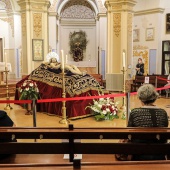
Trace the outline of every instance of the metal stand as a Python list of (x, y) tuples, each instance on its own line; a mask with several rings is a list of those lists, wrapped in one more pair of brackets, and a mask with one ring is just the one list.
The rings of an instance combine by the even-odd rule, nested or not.
[[(62, 101), (62, 118), (59, 122), (59, 123), (64, 124), (68, 124), (69, 122), (68, 118), (67, 120), (66, 111), (66, 104), (65, 106), (66, 102), (67, 101)], [(62, 93), (62, 97), (65, 98), (66, 97), (65, 86), (65, 76), (64, 69), (62, 69), (62, 88), (63, 92)]]
[[(122, 119), (126, 119), (127, 117), (126, 113), (127, 114), (126, 108), (126, 96), (123, 97), (123, 102), (121, 107), (119, 108), (122, 109), (123, 114), (122, 115)], [(125, 78), (126, 74), (125, 74), (127, 70), (126, 71), (124, 66), (122, 71), (121, 69), (122, 73), (123, 71), (123, 93), (126, 93), (125, 82)]]
[[(9, 100), (10, 99), (9, 94), (8, 80), (8, 72), (9, 72), (7, 67), (5, 67), (5, 72), (4, 70), (6, 77), (6, 100)], [(10, 105), (10, 103), (7, 103), (5, 108), (3, 109), (5, 110), (9, 110), (13, 109)]]

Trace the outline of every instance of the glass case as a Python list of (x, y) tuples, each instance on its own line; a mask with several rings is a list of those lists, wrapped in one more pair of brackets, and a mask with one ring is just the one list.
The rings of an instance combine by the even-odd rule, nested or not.
[(169, 75), (170, 73), (170, 41), (166, 40), (168, 41), (162, 41), (162, 74), (165, 75)]

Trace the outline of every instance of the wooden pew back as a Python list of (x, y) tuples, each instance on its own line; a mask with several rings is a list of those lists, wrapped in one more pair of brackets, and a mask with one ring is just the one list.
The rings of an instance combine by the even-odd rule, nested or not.
[[(36, 139), (36, 142), (12, 142), (10, 143), (6, 142), (1, 144), (0, 154), (70, 154), (70, 161), (74, 162), (73, 158), (74, 154), (110, 154), (112, 155), (117, 153), (132, 154), (170, 154), (170, 143), (149, 143), (151, 144), (143, 143), (122, 143), (106, 141), (102, 142), (102, 139), (141, 139), (150, 140), (154, 139), (158, 140), (165, 140), (170, 139), (170, 128), (74, 128), (70, 124), (69, 128), (7, 128), (0, 128), (0, 139), (5, 139), (14, 138), (18, 140), (21, 139)], [(101, 142), (95, 142), (79, 143), (75, 142), (75, 139), (84, 139), (88, 140), (95, 139), (100, 139)], [(53, 141), (43, 142), (43, 139), (68, 139), (68, 143), (56, 142)], [(102, 163), (101, 161), (97, 163)]]
[(103, 86), (103, 76), (100, 74), (89, 74), (93, 77), (98, 81), (101, 86)]

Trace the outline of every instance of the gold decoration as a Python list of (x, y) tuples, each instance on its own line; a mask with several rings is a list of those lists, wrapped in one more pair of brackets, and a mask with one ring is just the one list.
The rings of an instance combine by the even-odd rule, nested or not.
[(144, 70), (145, 71), (144, 74), (147, 75), (149, 71), (148, 68), (148, 50), (144, 49), (146, 50), (134, 50), (133, 53), (133, 57), (141, 57), (144, 61), (145, 66), (143, 67), (145, 67)]
[(43, 6), (39, 7), (41, 6), (34, 5), (31, 5), (31, 9), (34, 10), (38, 11), (36, 10), (41, 11), (43, 10)]
[[(5, 71), (4, 72), (6, 76), (6, 100), (10, 100), (9, 92), (8, 79), (8, 75), (9, 71), (7, 67), (5, 65)], [(10, 103), (7, 103), (4, 109), (5, 110), (9, 110), (13, 109), (10, 105)]]
[(26, 15), (27, 14), (23, 13), (21, 15), (22, 29), (22, 36), (25, 36), (26, 34)]
[(42, 29), (42, 13), (34, 13), (33, 16), (33, 21), (34, 33), (36, 37), (39, 37), (41, 33)]
[(119, 13), (114, 13), (113, 16), (113, 29), (115, 33), (115, 34), (118, 38), (121, 28), (121, 14)]
[(135, 45), (134, 47), (133, 45), (133, 50), (144, 50), (149, 48), (147, 46)]
[(117, 9), (122, 9), (122, 5), (120, 4), (116, 4), (112, 6), (113, 11), (114, 9), (119, 10)]
[(132, 14), (130, 13), (128, 13), (128, 24), (127, 22), (128, 26), (127, 24), (128, 30), (128, 32), (131, 36), (132, 34)]

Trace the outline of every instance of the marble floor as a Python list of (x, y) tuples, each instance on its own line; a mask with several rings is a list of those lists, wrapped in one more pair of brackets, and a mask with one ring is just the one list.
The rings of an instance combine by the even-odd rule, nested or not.
[[(86, 117), (88, 118), (84, 118), (75, 120), (70, 120), (70, 124), (73, 124), (75, 128), (76, 127), (126, 127), (126, 120), (124, 120), (120, 118), (119, 119), (115, 119), (112, 121), (106, 120), (108, 121), (101, 121), (97, 122), (94, 118), (95, 117)], [(26, 110), (22, 108), (23, 107), (17, 105), (11, 104), (11, 105), (13, 109), (11, 110), (7, 110), (7, 112), (8, 114), (15, 123), (17, 127), (33, 127), (33, 116), (31, 115), (26, 115)], [(37, 120), (37, 127), (66, 127), (69, 125), (65, 124), (61, 124), (58, 122), (62, 119), (60, 117), (53, 115), (55, 116), (50, 116), (44, 113), (37, 112), (36, 116)], [(164, 108), (167, 112), (170, 117), (170, 108), (167, 108), (167, 105), (170, 105), (170, 98), (162, 98), (162, 97), (158, 99), (155, 104), (159, 107)], [(139, 107), (141, 106), (140, 102), (137, 98), (137, 96), (133, 95), (130, 99), (130, 106), (131, 110), (133, 108)], [(122, 98), (118, 97), (120, 98), (115, 98), (115, 101), (119, 101), (119, 108), (122, 104)], [(4, 104), (0, 103), (0, 109), (3, 110), (6, 105), (7, 104)], [(120, 111), (119, 115), (121, 118), (121, 114), (122, 114)], [(1, 98), (0, 100), (4, 100), (4, 98)]]

